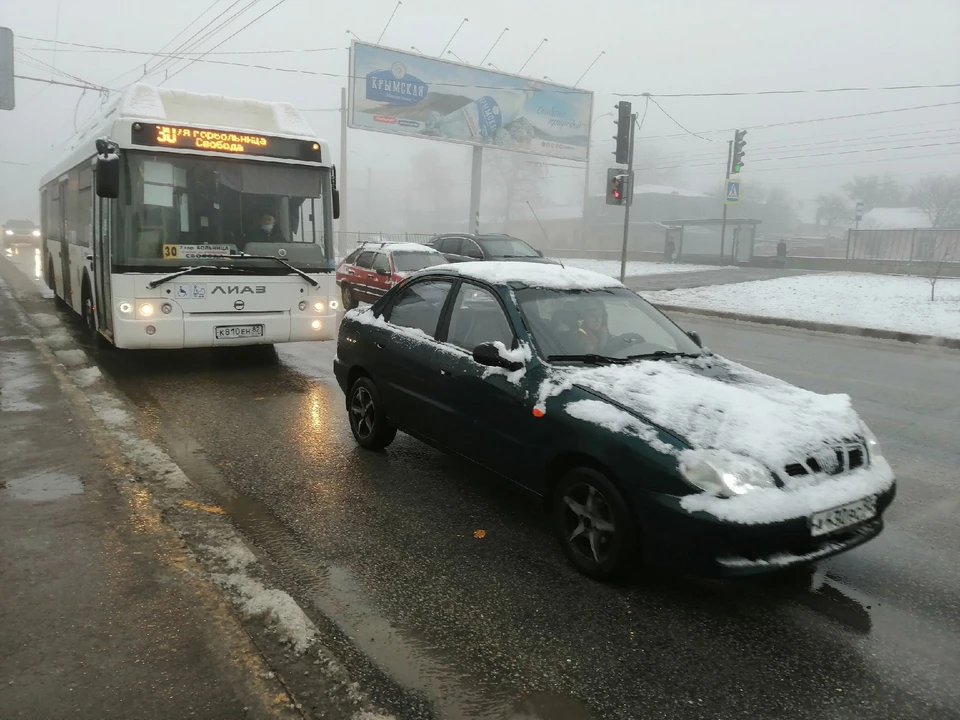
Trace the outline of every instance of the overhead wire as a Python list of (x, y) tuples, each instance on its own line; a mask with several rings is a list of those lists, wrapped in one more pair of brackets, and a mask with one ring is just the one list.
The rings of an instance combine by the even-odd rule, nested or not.
[[(217, 49), (252, 25), (284, 4), (288, 0), (279, 0), (276, 3), (245, 25), (211, 48), (211, 51)], [(188, 68), (194, 63), (202, 59), (203, 56), (192, 60), (174, 74), (164, 79), (165, 82)]]

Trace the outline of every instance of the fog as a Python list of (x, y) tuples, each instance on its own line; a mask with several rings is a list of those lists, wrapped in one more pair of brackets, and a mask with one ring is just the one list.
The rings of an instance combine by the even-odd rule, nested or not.
[[(169, 63), (166, 87), (291, 103), (302, 110), (317, 133), (328, 140), (339, 161), (341, 89), (347, 83), (349, 34), (395, 48), (437, 55), (467, 16), (443, 58), (477, 64), (509, 26), (485, 62), (510, 73), (527, 63), (523, 75), (572, 86), (602, 50), (603, 54), (578, 85), (594, 92), (590, 195), (602, 195), (615, 129), (612, 117), (604, 117), (619, 99), (630, 99), (643, 116), (645, 92), (653, 95), (636, 142), (637, 184), (653, 183), (712, 194), (722, 183), (728, 141), (734, 128), (749, 128), (742, 190), (779, 188), (795, 207), (840, 188), (857, 175), (891, 175), (907, 186), (924, 177), (957, 172), (960, 159), (960, 87), (849, 92), (687, 97), (670, 95), (950, 84), (960, 83), (960, 4), (953, 0), (878, 3), (870, 0), (783, 2), (744, 0), (738, 2), (584, 3), (565, 0), (526, 0), (522, 3), (493, 0), (480, 4), (431, 0), (369, 0), (359, 3), (288, 0), (227, 41), (228, 37), (277, 2), (113, 0), (0, 0), (0, 23), (16, 34), (16, 74), (61, 82), (92, 83), (116, 91), (135, 81), (163, 82), (165, 73), (142, 75), (163, 58), (134, 52), (169, 52), (224, 10), (250, 9), (195, 48), (217, 54)], [(350, 129), (348, 137), (347, 200), (352, 209), (351, 230), (442, 230), (468, 215), (471, 149), (460, 145)], [(38, 178), (66, 153), (77, 133), (100, 109), (103, 93), (18, 78), (16, 110), (0, 114), (0, 216), (36, 219)], [(481, 215), (485, 218), (583, 205), (584, 163), (490, 151), (486, 153)], [(404, 209), (414, 197), (432, 197), (414, 223)], [(121, 48), (131, 52), (99, 51), (66, 43)], [(253, 63), (300, 73), (248, 67)], [(508, 199), (505, 177), (516, 181)]]

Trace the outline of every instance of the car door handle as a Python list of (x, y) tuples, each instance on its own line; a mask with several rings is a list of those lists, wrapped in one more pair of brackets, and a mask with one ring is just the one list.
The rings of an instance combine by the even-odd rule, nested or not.
[(384, 344), (379, 341), (374, 341), (374, 345), (379, 349), (383, 349), (384, 348)]

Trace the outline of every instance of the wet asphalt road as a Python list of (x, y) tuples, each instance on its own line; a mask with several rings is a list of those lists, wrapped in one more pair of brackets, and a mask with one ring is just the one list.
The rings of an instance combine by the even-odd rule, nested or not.
[(848, 392), (881, 440), (900, 480), (900, 493), (881, 538), (823, 564), (815, 575), (719, 582), (640, 572), (628, 586), (604, 586), (578, 576), (560, 554), (535, 503), (500, 480), (401, 435), (385, 454), (363, 453), (353, 442), (332, 370), (333, 344), (279, 346), (275, 353), (99, 353), (100, 365), (144, 412), (143, 432), (165, 442), (187, 473), (221, 503), (273, 565), (281, 586), (290, 591), (343, 651), (356, 678), (403, 717), (586, 719), (590, 718), (960, 718), (960, 564), (957, 560), (960, 450), (960, 353), (899, 344), (677, 316), (682, 325), (699, 331), (714, 351), (815, 390)]

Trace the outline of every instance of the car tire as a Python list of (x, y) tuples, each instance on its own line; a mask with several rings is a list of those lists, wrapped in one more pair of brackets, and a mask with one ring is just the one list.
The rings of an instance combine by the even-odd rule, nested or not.
[(341, 295), (343, 310), (348, 311), (357, 307), (358, 303), (353, 288), (344, 282), (341, 287)]
[(606, 475), (591, 468), (581, 467), (568, 472), (556, 485), (551, 500), (551, 518), (554, 530), (566, 556), (579, 572), (591, 578), (602, 581), (618, 580), (625, 576), (638, 555), (637, 529), (635, 520), (618, 488)]
[(353, 383), (347, 396), (347, 408), (351, 430), (358, 444), (365, 449), (374, 450), (382, 450), (392, 443), (397, 433), (397, 429), (386, 416), (381, 398), (375, 384), (369, 377), (360, 377)]

